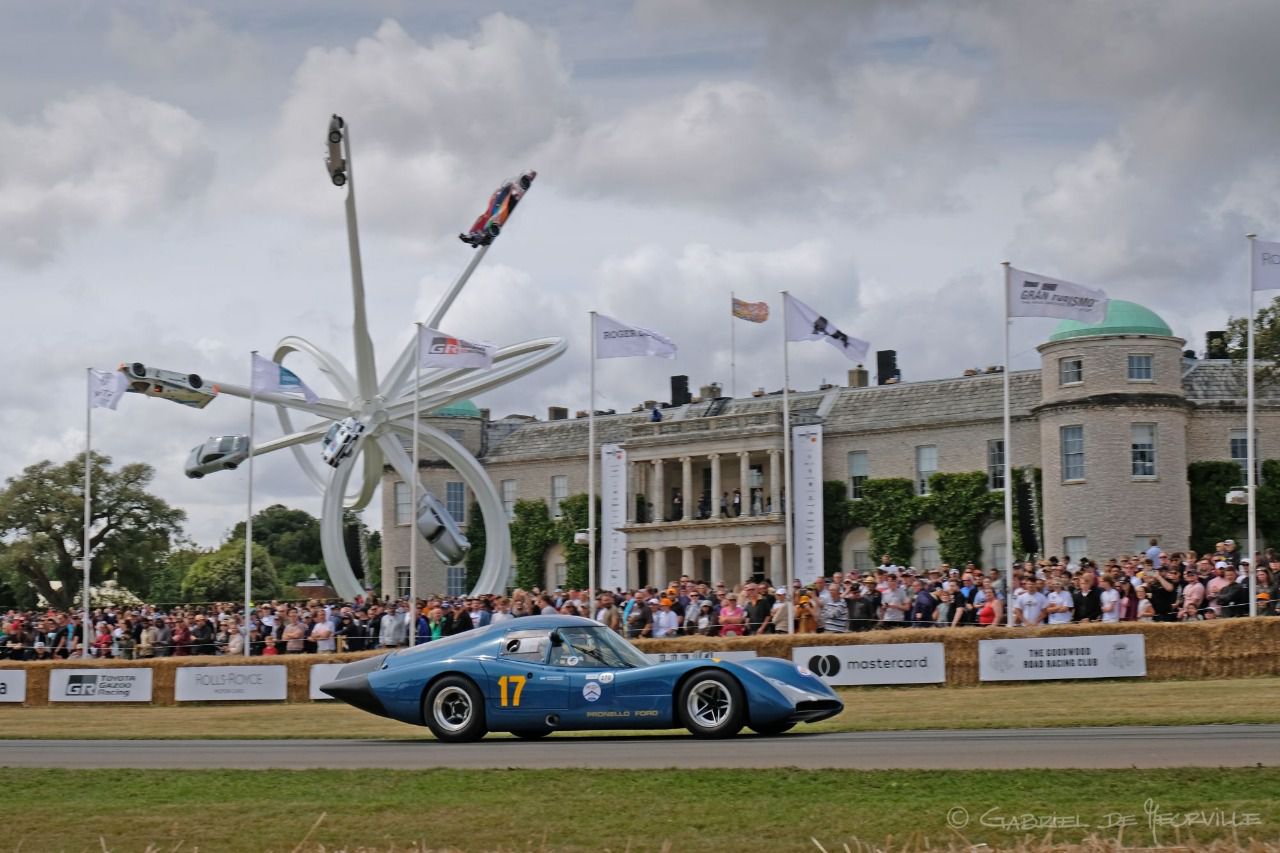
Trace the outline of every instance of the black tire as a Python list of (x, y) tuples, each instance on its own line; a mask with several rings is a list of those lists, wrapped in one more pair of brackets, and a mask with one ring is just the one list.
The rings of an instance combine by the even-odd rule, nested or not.
[(330, 143), (335, 144), (342, 142), (342, 133), (338, 130), (330, 130), (328, 137)]
[(795, 723), (773, 723), (775, 724), (750, 725), (749, 727), (758, 734), (764, 736), (773, 736), (780, 735), (794, 728)]
[(544, 738), (550, 735), (552, 730), (548, 728), (534, 729), (513, 730), (511, 734), (520, 739), (525, 740), (536, 740)]
[(347, 181), (347, 177), (345, 172), (339, 171), (333, 173), (331, 177), (332, 183), (336, 186), (341, 187), (345, 185)]
[(133, 376), (137, 378), (146, 378), (146, 369), (144, 364), (140, 363), (132, 363), (130, 366), (130, 371)]
[(203, 478), (204, 474), (202, 473), (192, 473), (187, 476), (190, 478), (196, 480)]
[(200, 389), (203, 385), (202, 377), (197, 374), (189, 374), (187, 378), (190, 386), (194, 389)]
[(522, 190), (528, 190), (530, 187), (533, 179), (527, 174), (520, 175), (519, 183)]
[(497, 237), (501, 232), (501, 226), (495, 222), (490, 222), (486, 224), (485, 229), (490, 237)]
[(483, 697), (479, 689), (470, 679), (457, 675), (445, 677), (434, 683), (424, 697), (422, 710), (424, 722), (438, 740), (445, 742), (470, 742), (481, 739), (487, 733)]
[(676, 710), (681, 723), (697, 738), (722, 738), (734, 736), (741, 730), (745, 722), (745, 698), (741, 687), (733, 677), (720, 670), (709, 669), (697, 672), (685, 681), (678, 693)]
[(233, 463), (225, 465), (225, 470), (229, 471), (233, 471), (237, 469), (238, 464)]

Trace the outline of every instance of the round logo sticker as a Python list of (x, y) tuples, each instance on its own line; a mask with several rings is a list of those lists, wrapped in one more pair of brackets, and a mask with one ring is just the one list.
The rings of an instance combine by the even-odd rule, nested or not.
[(598, 682), (590, 681), (583, 686), (583, 696), (586, 701), (591, 702), (595, 702), (600, 698), (602, 691)]

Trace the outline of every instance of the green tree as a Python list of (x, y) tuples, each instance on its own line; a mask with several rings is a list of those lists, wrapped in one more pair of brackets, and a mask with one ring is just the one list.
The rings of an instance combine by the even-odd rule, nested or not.
[[(1254, 326), (1255, 374), (1258, 380), (1267, 381), (1280, 378), (1276, 368), (1280, 363), (1280, 295), (1256, 311)], [(1227, 357), (1244, 361), (1247, 357), (1248, 317), (1231, 317), (1227, 323), (1225, 352), (1215, 353), (1206, 353), (1206, 357), (1215, 358)]]
[(212, 552), (208, 549), (197, 548), (193, 543), (183, 543), (181, 547), (175, 548), (169, 552), (153, 578), (148, 599), (150, 603), (163, 604), (183, 602), (182, 582), (192, 565), (202, 556)]
[[(184, 600), (191, 602), (237, 601), (243, 598), (245, 546), (244, 539), (233, 539), (215, 551), (203, 555), (194, 561), (182, 581), (181, 589)], [(254, 601), (278, 596), (280, 587), (273, 563), (266, 548), (254, 542), (252, 549), (252, 567), (251, 592)]]
[(473, 501), (469, 510), (469, 520), (466, 533), (470, 547), (464, 559), (464, 563), (466, 571), (466, 586), (469, 591), (474, 588), (482, 572), (486, 553), (486, 533), (482, 513), (478, 502)]
[(511, 540), (516, 563), (514, 586), (528, 590), (534, 586), (542, 586), (546, 550), (556, 542), (555, 526), (550, 517), (546, 502), (542, 500), (518, 500), (514, 508), (514, 518), (510, 524)]
[[(319, 520), (307, 512), (275, 504), (256, 513), (253, 518), (253, 542), (264, 546), (277, 566), (299, 565), (307, 567), (307, 574), (320, 572), (323, 561), (321, 545)], [(241, 520), (232, 529), (228, 538), (243, 540), (245, 536), (245, 523)]]
[[(0, 496), (0, 535), (11, 545), (0, 556), (6, 570), (30, 584), (54, 607), (67, 608), (82, 587), (82, 571), (77, 564), (82, 557), (84, 493), (84, 454), (59, 466), (47, 460), (28, 466), (19, 477), (9, 478)], [(132, 463), (112, 472), (110, 458), (92, 454), (91, 532), (90, 549), (93, 585), (109, 579), (141, 595), (149, 594), (149, 579), (165, 558), (186, 517), (185, 513), (148, 492), (155, 470), (143, 463)]]

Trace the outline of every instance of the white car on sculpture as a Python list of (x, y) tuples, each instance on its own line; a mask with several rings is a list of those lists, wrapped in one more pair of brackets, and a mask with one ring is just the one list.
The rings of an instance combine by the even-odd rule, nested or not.
[(227, 436), (213, 437), (192, 449), (185, 466), (186, 477), (198, 480), (207, 474), (222, 470), (232, 471), (249, 458), (249, 443), (247, 435), (229, 435)]
[(342, 420), (334, 422), (327, 431), (322, 441), (321, 457), (324, 462), (332, 467), (337, 468), (345, 458), (351, 455), (360, 436), (364, 433), (366, 428), (365, 424), (355, 417), (348, 417)]
[(429, 542), (441, 561), (450, 566), (460, 564), (470, 549), (469, 542), (446, 507), (430, 492), (423, 491), (418, 500), (418, 515), (416, 523), (419, 533)]

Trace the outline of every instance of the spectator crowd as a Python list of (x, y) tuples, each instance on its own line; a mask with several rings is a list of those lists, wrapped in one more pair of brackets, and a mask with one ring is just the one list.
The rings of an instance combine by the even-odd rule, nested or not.
[[(1280, 593), (1280, 555), (1270, 551), (1251, 560), (1239, 556), (1232, 540), (1225, 540), (1210, 554), (1162, 551), (1154, 541), (1146, 553), (1107, 560), (1105, 566), (1084, 557), (1073, 563), (1052, 557), (1015, 566), (1010, 594), (1003, 571), (969, 565), (919, 570), (894, 564), (887, 554), (875, 570), (846, 575), (838, 571), (804, 586), (797, 580), (789, 590), (764, 579), (731, 587), (685, 577), (666, 587), (599, 593), (593, 602), (585, 589), (515, 590), (508, 596), (433, 596), (411, 609), (407, 600), (296, 603), (273, 601), (255, 606), (249, 614), (249, 655), (265, 655), (363, 651), (432, 641), (486, 625), (531, 615), (567, 614), (590, 617), (630, 639), (688, 636), (742, 636), (777, 632), (836, 633), (905, 628), (998, 626), (1006, 624), (1011, 609), (1014, 625), (1033, 626), (1086, 622), (1187, 621), (1248, 616), (1250, 606), (1248, 572), (1255, 572), (1258, 614), (1275, 615)], [(93, 609), (87, 633), (80, 612), (8, 610), (0, 621), (0, 657), (11, 660), (41, 660), (89, 657), (126, 659), (245, 654), (244, 607), (235, 603), (207, 605), (108, 607)]]

